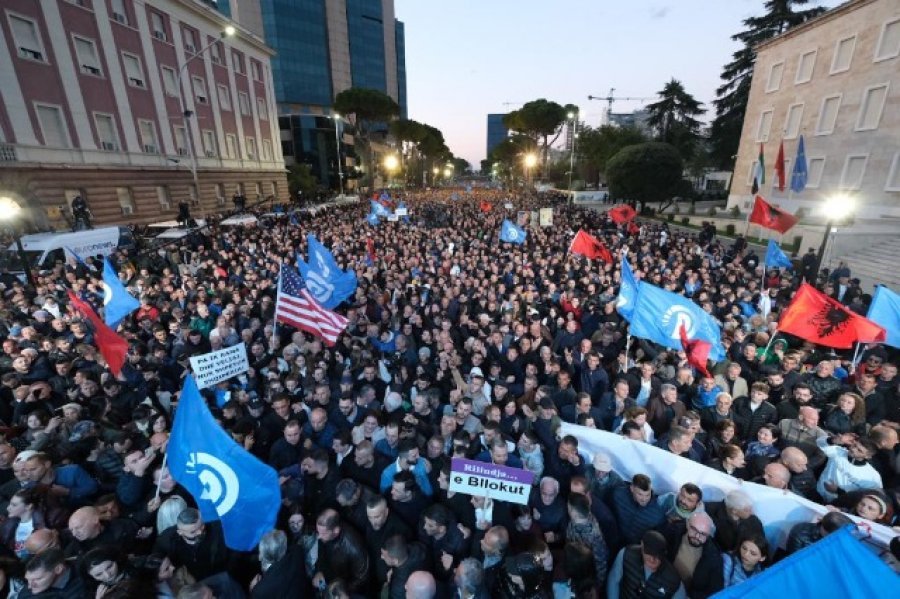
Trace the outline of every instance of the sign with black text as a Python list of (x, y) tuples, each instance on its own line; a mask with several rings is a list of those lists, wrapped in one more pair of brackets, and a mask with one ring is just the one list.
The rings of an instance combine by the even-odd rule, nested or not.
[(220, 350), (196, 356), (190, 357), (190, 363), (198, 388), (206, 388), (250, 370), (245, 347), (242, 342), (234, 346)]

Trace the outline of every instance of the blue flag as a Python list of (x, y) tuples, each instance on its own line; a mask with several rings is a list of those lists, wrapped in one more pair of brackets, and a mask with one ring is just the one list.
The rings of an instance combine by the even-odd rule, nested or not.
[(295, 211), (291, 211), (289, 218), (289, 222), (291, 226), (296, 226), (294, 227), (300, 226), (300, 223), (297, 217), (297, 215)]
[(343, 300), (351, 296), (357, 288), (357, 280), (356, 273), (352, 270), (342, 271), (337, 264), (332, 253), (310, 233), (307, 237), (308, 245), (308, 263), (298, 258), (298, 268), (302, 277), (306, 280), (307, 288), (316, 300), (326, 308), (331, 310), (338, 306)]
[(721, 342), (721, 330), (715, 320), (701, 308), (683, 296), (662, 289), (647, 283), (640, 283), (631, 322), (631, 334), (637, 337), (643, 338), (672, 349), (682, 349), (679, 326), (684, 325), (689, 339), (699, 339), (712, 343), (709, 358), (715, 361), (719, 361), (725, 358), (725, 352)]
[(793, 264), (789, 258), (779, 246), (779, 245), (772, 240), (769, 240), (765, 260), (765, 266), (768, 268), (781, 267), (789, 269), (793, 269)]
[(621, 277), (619, 293), (616, 302), (616, 307), (620, 315), (628, 321), (632, 320), (638, 288), (638, 284), (624, 254), (621, 259)]
[(86, 263), (79, 254), (77, 254), (74, 250), (67, 246), (64, 246), (64, 250), (75, 258), (78, 263), (82, 265), (89, 270), (93, 271), (96, 270), (94, 267)]
[(371, 208), (371, 212), (377, 216), (387, 218), (390, 214), (387, 208), (379, 202), (374, 200), (370, 200)]
[(885, 343), (893, 347), (900, 348), (900, 295), (883, 285), (879, 285), (876, 290), (866, 318), (885, 328), (886, 338)]
[(233, 440), (215, 420), (201, 397), (193, 377), (189, 375), (185, 380), (176, 413), (167, 451), (167, 464), (173, 479), (187, 489), (194, 498), (205, 522), (221, 520), (226, 545), (234, 550), (251, 551), (263, 535), (274, 528), (281, 501), (279, 481), (276, 471), (256, 458)]
[(807, 185), (808, 171), (805, 153), (805, 147), (802, 133), (799, 137), (797, 152), (792, 170), (790, 186), (791, 191), (795, 193), (799, 193), (803, 191)]
[(113, 329), (129, 314), (140, 307), (140, 302), (131, 295), (119, 279), (108, 259), (104, 258), (103, 284), (104, 296), (104, 319), (106, 324)]
[(502, 224), (500, 235), (500, 240), (506, 242), (520, 244), (524, 244), (528, 232), (509, 221), (510, 220), (505, 219)]
[(379, 222), (380, 222), (378, 216), (378, 215), (373, 212), (370, 212), (366, 218), (366, 219), (370, 225), (374, 226), (378, 226)]

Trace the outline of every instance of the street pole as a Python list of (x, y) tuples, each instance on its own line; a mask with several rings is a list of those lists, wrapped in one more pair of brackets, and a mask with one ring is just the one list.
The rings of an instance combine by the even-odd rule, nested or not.
[(340, 146), (339, 122), (341, 118), (339, 114), (335, 113), (333, 116), (335, 127), (336, 154), (337, 162), (337, 167), (340, 195), (342, 198), (344, 194), (343, 179), (342, 164)]
[(22, 263), (24, 272), (29, 285), (34, 289), (38, 289), (30, 266), (27, 260), (27, 256), (22, 245), (21, 238), (16, 230), (12, 230), (16, 242), (17, 252)]
[(578, 122), (576, 113), (573, 122), (573, 132), (570, 151), (570, 160), (569, 183), (568, 188), (570, 195), (570, 202), (574, 203), (574, 193), (572, 185), (573, 181), (574, 164), (574, 160), (577, 138), (577, 128)]
[(827, 246), (829, 242), (832, 232), (832, 221), (828, 220), (826, 223), (822, 241), (817, 254), (815, 272), (815, 277), (813, 285), (818, 281), (818, 276)]

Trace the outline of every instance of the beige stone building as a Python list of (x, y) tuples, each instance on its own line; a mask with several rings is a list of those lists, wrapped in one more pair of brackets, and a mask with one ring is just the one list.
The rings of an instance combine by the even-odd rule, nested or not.
[[(759, 191), (765, 198), (793, 212), (802, 207), (808, 216), (819, 216), (826, 198), (842, 194), (854, 199), (857, 221), (900, 218), (900, 0), (852, 0), (819, 17), (759, 46), (729, 200), (729, 208), (737, 204), (745, 213), (752, 205), (751, 186), (761, 144), (764, 152), (765, 182)], [(790, 178), (801, 134), (804, 139), (808, 173), (807, 188), (798, 194), (790, 192)], [(787, 183), (783, 192), (778, 190), (774, 167), (780, 143), (784, 144)]]

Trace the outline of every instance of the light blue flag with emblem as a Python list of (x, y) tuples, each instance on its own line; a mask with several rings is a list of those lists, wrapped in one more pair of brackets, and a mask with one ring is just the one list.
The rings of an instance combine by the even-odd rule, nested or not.
[(132, 312), (140, 307), (140, 302), (132, 296), (121, 282), (108, 259), (104, 258), (103, 285), (104, 295), (103, 299), (104, 305), (104, 322), (114, 330), (120, 322)]
[(371, 208), (371, 212), (377, 216), (386, 218), (390, 215), (390, 211), (386, 207), (380, 203), (374, 200), (370, 200)]
[(371, 225), (374, 226), (378, 226), (380, 222), (378, 216), (378, 215), (373, 212), (370, 212), (366, 218), (367, 222)]
[(765, 260), (765, 266), (768, 268), (783, 267), (781, 268), (793, 269), (793, 265), (790, 259), (774, 240), (769, 240)]
[(712, 346), (708, 357), (716, 362), (725, 359), (725, 351), (721, 343), (721, 332), (718, 323), (700, 307), (683, 296), (662, 289), (647, 283), (640, 283), (635, 301), (630, 327), (631, 334), (637, 337), (649, 340), (671, 349), (682, 349), (680, 334), (680, 327), (684, 324), (689, 339), (699, 339), (709, 342)]
[(886, 334), (886, 339), (884, 343), (893, 347), (900, 348), (900, 295), (883, 285), (879, 285), (876, 290), (866, 318), (885, 328)]
[(308, 289), (315, 299), (327, 309), (332, 310), (355, 292), (358, 283), (356, 273), (352, 270), (344, 271), (340, 269), (335, 260), (333, 255), (313, 234), (309, 234), (307, 238), (308, 246), (308, 263), (298, 258), (298, 266), (301, 276), (305, 279)]
[(527, 231), (517, 226), (507, 219), (505, 219), (501, 225), (500, 241), (519, 244), (524, 244), (527, 236)]
[(635, 278), (624, 253), (621, 259), (621, 277), (619, 293), (616, 302), (616, 308), (620, 315), (628, 321), (632, 320), (639, 283)]
[(216, 422), (200, 394), (193, 376), (188, 375), (185, 379), (167, 448), (167, 464), (173, 479), (187, 489), (196, 501), (204, 522), (221, 520), (226, 546), (239, 551), (252, 551), (263, 535), (273, 529), (281, 503), (280, 485), (276, 471), (255, 457), (234, 441)]

